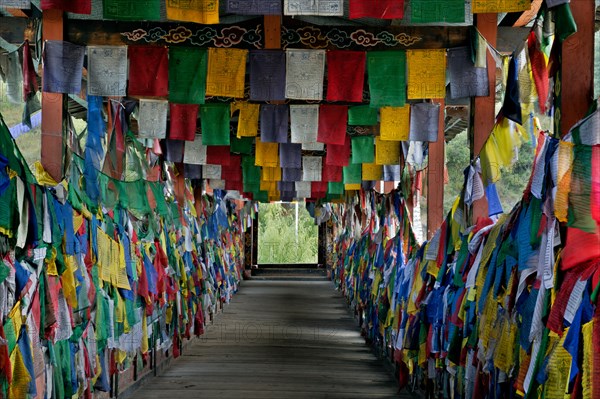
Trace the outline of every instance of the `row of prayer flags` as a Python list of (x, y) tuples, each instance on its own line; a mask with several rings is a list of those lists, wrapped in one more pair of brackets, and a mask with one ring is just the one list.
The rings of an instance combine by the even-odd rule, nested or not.
[[(370, 94), (370, 106), (378, 108), (383, 106), (402, 107), (408, 100), (437, 98), (444, 98), (446, 94), (446, 69), (451, 78), (451, 97), (481, 95), (488, 92), (485, 68), (476, 68), (469, 58), (469, 49), (449, 49), (451, 64), (446, 68), (446, 50), (347, 51), (343, 50), (249, 50), (229, 48), (209, 48), (138, 46), (88, 46), (88, 94), (100, 96), (119, 96), (168, 97), (170, 102), (185, 104), (204, 104), (206, 97), (229, 97), (239, 99), (247, 98), (251, 101), (268, 101), (299, 100), (359, 103), (363, 101), (365, 72)], [(80, 93), (85, 47), (61, 41), (47, 41), (44, 50), (44, 91), (76, 94)], [(248, 59), (250, 92), (245, 93), (246, 67)], [(325, 82), (325, 68), (328, 76)]]

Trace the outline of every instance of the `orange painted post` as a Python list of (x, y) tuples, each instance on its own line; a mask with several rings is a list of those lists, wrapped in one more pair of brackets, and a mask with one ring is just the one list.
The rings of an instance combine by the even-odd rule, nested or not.
[(265, 38), (264, 49), (281, 49), (281, 16), (277, 15), (264, 15), (264, 24)]
[[(471, 150), (471, 160), (479, 155), (494, 126), (495, 120), (495, 98), (496, 72), (495, 61), (488, 50), (487, 57), (489, 92), (488, 97), (476, 97), (472, 103), (473, 110), (471, 112), (471, 138), (470, 142)], [(497, 14), (476, 14), (476, 27), (483, 36), (492, 46), (496, 46), (497, 40)], [(479, 217), (488, 218), (488, 206), (486, 198), (485, 197), (474, 202), (471, 218), (471, 222), (475, 223)]]
[[(41, 128), (42, 132), (41, 143), (41, 163), (51, 176), (57, 181), (62, 180), (63, 168), (62, 162), (64, 150), (63, 135), (63, 94), (57, 93), (50, 93), (42, 92), (42, 119)], [(42, 36), (44, 40), (63, 40), (64, 23), (62, 10), (44, 10), (42, 19), (43, 27)]]
[(440, 105), (439, 118), (438, 137), (436, 142), (429, 142), (429, 155), (427, 173), (428, 173), (427, 180), (427, 237), (431, 238), (435, 232), (440, 226), (444, 218), (443, 212), (444, 184), (444, 165), (445, 137), (444, 133), (445, 127), (445, 103), (444, 99), (433, 100)]
[(586, 115), (592, 103), (593, 97), (594, 43), (595, 2), (588, 0), (572, 0), (570, 4), (571, 10), (577, 26), (577, 32), (566, 39), (562, 45), (562, 55), (561, 80), (562, 97), (560, 125), (561, 136), (566, 134), (572, 126)]

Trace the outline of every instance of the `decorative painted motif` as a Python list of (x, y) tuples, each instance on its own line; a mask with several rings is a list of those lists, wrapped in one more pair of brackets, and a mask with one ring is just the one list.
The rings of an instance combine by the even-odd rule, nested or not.
[(401, 33), (395, 34), (389, 31), (369, 32), (363, 29), (358, 29), (354, 31), (343, 30), (338, 28), (333, 28), (328, 30), (311, 26), (307, 26), (296, 28), (286, 28), (285, 25), (282, 29), (282, 45), (284, 48), (301, 46), (315, 49), (328, 48), (334, 47), (339, 49), (356, 48), (356, 47), (368, 49), (376, 46), (395, 47), (409, 47), (421, 41), (422, 37), (412, 36), (406, 33)]

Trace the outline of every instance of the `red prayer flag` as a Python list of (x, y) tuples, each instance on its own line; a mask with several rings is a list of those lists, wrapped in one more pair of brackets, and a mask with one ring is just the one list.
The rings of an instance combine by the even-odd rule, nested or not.
[(326, 101), (337, 101), (362, 102), (363, 89), (364, 83), (366, 56), (366, 52), (362, 51), (340, 51), (336, 50), (327, 52), (327, 64), (328, 72), (327, 77), (328, 81)]
[(168, 50), (166, 47), (148, 46), (130, 46), (128, 48), (129, 64), (129, 76), (128, 95), (151, 96), (168, 96)]
[[(227, 182), (242, 182), (241, 159), (241, 155), (230, 155), (230, 161), (228, 166), (222, 168), (221, 175), (221, 179), (226, 181), (226, 190), (227, 188)], [(210, 147), (209, 150), (213, 148), (214, 147)], [(243, 191), (242, 189), (237, 191)]]
[(538, 95), (540, 110), (545, 113), (547, 108), (547, 104), (549, 88), (549, 83), (548, 66), (547, 68), (545, 57), (541, 50), (534, 30), (532, 30), (528, 38), (528, 51), (532, 70), (532, 74)]
[(199, 107), (197, 104), (178, 104), (170, 103), (170, 124), (169, 139), (176, 140), (194, 141), (195, 137), (198, 111)]
[(231, 155), (229, 146), (208, 146), (207, 151), (207, 163), (213, 165), (229, 166), (231, 162)]
[(328, 164), (324, 163), (322, 173), (322, 181), (333, 182), (341, 182), (343, 179), (343, 170), (342, 166), (326, 165)]
[(25, 40), (23, 47), (23, 99), (27, 100), (30, 94), (35, 94), (38, 90), (38, 86), (37, 77), (33, 63), (28, 40)]
[(339, 145), (343, 145), (345, 140), (347, 127), (348, 115), (348, 106), (322, 104), (319, 109), (319, 117), (317, 141), (322, 143)]
[(349, 160), (351, 151), (351, 145), (349, 136), (346, 135), (345, 140), (343, 145), (339, 145), (329, 144), (326, 147), (326, 151), (325, 164), (333, 166), (346, 166), (349, 164)]
[(228, 190), (234, 190), (240, 192), (244, 191), (243, 190), (243, 185), (242, 181), (237, 181), (225, 180), (225, 189)]
[(79, 14), (91, 14), (91, 0), (41, 0), (41, 9), (44, 10), (55, 9), (59, 9), (64, 11)]
[(367, 17), (382, 19), (402, 19), (404, 15), (404, 0), (350, 0), (349, 5), (349, 18), (352, 19)]
[(313, 181), (315, 182), (311, 182), (311, 194), (312, 198), (316, 199), (325, 198), (327, 193), (328, 183), (323, 181)]

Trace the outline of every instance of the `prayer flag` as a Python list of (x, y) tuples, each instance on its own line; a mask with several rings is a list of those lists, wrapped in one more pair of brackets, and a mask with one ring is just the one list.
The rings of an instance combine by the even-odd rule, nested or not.
[(205, 145), (211, 146), (216, 145), (230, 145), (230, 107), (228, 104), (214, 103), (206, 104), (201, 107), (201, 123), (203, 143)]
[(406, 51), (371, 51), (367, 53), (368, 82), (369, 86), (371, 99), (370, 104), (371, 107), (391, 106), (404, 106), (406, 99)]
[(366, 52), (362, 51), (343, 51), (333, 50), (327, 52), (327, 80), (328, 84), (327, 89), (327, 101), (335, 101), (362, 102), (365, 70)]
[(198, 104), (178, 104), (170, 103), (170, 120), (169, 139), (174, 140), (180, 140), (193, 141), (195, 137), (197, 122), (198, 108)]
[(49, 40), (45, 42), (43, 56), (44, 65), (43, 72), (43, 91), (47, 92), (77, 94), (81, 93), (81, 86), (85, 47), (62, 41)]
[(286, 98), (290, 99), (313, 100), (322, 100), (323, 96), (323, 84), (325, 61), (325, 50), (312, 50), (286, 49)]
[(446, 81), (446, 49), (436, 49), (434, 50), (407, 50), (407, 57), (408, 81), (408, 99), (420, 99), (445, 98), (446, 90), (445, 91)]
[(201, 24), (215, 24), (219, 23), (219, 0), (190, 0), (186, 1), (174, 0), (166, 0), (166, 6), (167, 18), (171, 20), (195, 22)]
[(402, 107), (382, 107), (380, 110), (380, 139), (384, 141), (405, 141), (409, 139), (410, 123), (410, 105), (406, 105)]
[(340, 145), (344, 144), (347, 128), (348, 110), (348, 106), (339, 105), (321, 104), (319, 110), (318, 130), (317, 141), (322, 143)]
[(88, 58), (88, 80), (87, 89), (88, 95), (101, 96), (126, 96), (127, 78), (127, 46), (87, 46)]
[(355, 164), (364, 163), (374, 163), (374, 140), (372, 136), (358, 136), (356, 137), (352, 137), (352, 159), (351, 163)]
[(129, 63), (128, 94), (139, 96), (168, 96), (168, 91), (169, 73), (168, 50), (166, 47), (151, 46), (128, 46)]
[(206, 49), (178, 47), (171, 46), (169, 49), (169, 101), (179, 103), (205, 104), (205, 96), (207, 61), (207, 53)]
[(248, 50), (231, 48), (208, 48), (208, 63), (206, 83), (206, 96), (217, 96), (239, 98), (244, 98), (244, 91), (246, 67), (246, 61)]
[(249, 54), (250, 66), (249, 65), (250, 85), (250, 100), (255, 101), (281, 101), (285, 100), (286, 64), (286, 55), (284, 51), (276, 50), (251, 50)]
[(349, 0), (349, 18), (352, 19), (362, 18), (393, 19), (402, 19), (404, 16), (404, 0)]
[(260, 108), (260, 119), (261, 141), (264, 142), (271, 142), (286, 143), (288, 140), (288, 133), (289, 117), (288, 106), (284, 104), (279, 105), (273, 104), (263, 104)]

